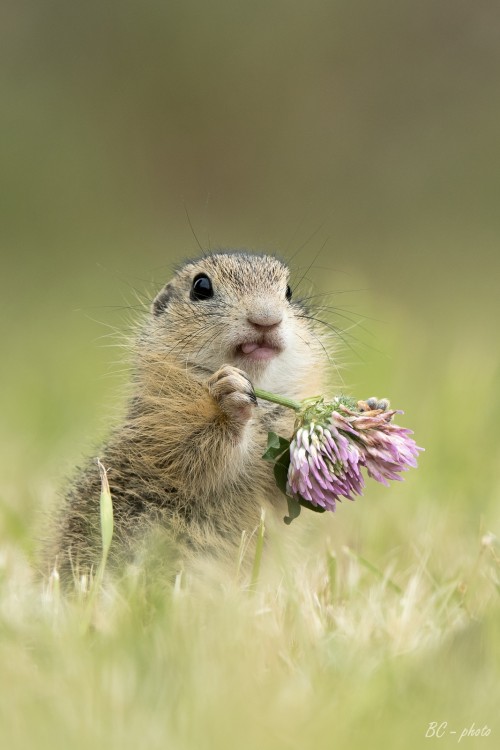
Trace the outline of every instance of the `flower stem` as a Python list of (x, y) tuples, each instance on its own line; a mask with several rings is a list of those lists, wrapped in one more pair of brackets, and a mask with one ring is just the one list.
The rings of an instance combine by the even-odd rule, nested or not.
[(296, 411), (300, 411), (302, 408), (302, 403), (286, 397), (279, 395), (257, 388), (254, 389), (255, 394), (258, 398), (272, 402), (295, 410)]

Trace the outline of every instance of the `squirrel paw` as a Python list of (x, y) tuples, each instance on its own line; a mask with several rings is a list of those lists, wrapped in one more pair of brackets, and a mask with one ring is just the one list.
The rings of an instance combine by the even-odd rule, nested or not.
[(246, 422), (251, 418), (253, 407), (257, 405), (257, 401), (252, 384), (248, 377), (241, 369), (228, 365), (224, 365), (209, 378), (207, 384), (210, 395), (217, 401), (222, 411), (227, 414), (230, 418), (240, 422)]

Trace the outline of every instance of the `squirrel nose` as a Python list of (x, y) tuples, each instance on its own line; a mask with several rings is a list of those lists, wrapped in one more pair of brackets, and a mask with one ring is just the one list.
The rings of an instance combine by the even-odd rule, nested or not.
[(265, 331), (274, 329), (282, 322), (282, 316), (281, 312), (261, 311), (253, 311), (246, 316), (249, 323), (258, 330), (262, 330)]

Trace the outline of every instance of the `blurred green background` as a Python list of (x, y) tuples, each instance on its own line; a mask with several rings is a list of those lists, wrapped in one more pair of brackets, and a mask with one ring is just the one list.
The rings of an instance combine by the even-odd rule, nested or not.
[(364, 541), (373, 556), (400, 543), (402, 560), (411, 545), (401, 529), (426, 529), (435, 568), (444, 574), (452, 559), (473, 558), (480, 533), (499, 528), (500, 464), (499, 420), (500, 220), (500, 8), (494, 0), (394, 2), (332, 0), (133, 2), (6, 1), (0, 11), (2, 134), (0, 141), (1, 327), (2, 350), (0, 444), (1, 497), (0, 534), (32, 553), (36, 510), (50, 504), (61, 481), (84, 451), (93, 449), (120, 408), (125, 375), (121, 350), (111, 348), (113, 331), (128, 332), (139, 300), (151, 297), (170, 275), (171, 266), (205, 246), (242, 247), (279, 252), (320, 291), (340, 291), (331, 303), (342, 307), (333, 323), (348, 328), (344, 313), (364, 324), (349, 331), (353, 350), (341, 346), (344, 382), (358, 396), (389, 395), (426, 449), (420, 468), (392, 498), (375, 488), (370, 492), (391, 516), (381, 519), (373, 505), (358, 503), (328, 521), (330, 533)]
[[(123, 330), (128, 316), (118, 307), (136, 302), (132, 288), (149, 294), (170, 275), (170, 264), (198, 251), (185, 210), (202, 245), (271, 249), (290, 256), (304, 245), (293, 262), (306, 267), (324, 244), (308, 275), (320, 290), (365, 289), (348, 297), (351, 311), (378, 319), (369, 323), (373, 346), (398, 364), (398, 337), (404, 336), (415, 361), (407, 363), (408, 381), (392, 397), (425, 401), (442, 366), (470, 370), (472, 388), (480, 392), (483, 377), (489, 377), (497, 346), (499, 261), (499, 115), (500, 14), (497, 2), (329, 2), (325, 0), (269, 2), (69, 2), (24, 0), (2, 4), (0, 30), (3, 131), (0, 146), (2, 261), (2, 429), (11, 468), (11, 453), (22, 450), (22, 466), (46, 460), (55, 442), (67, 451), (69, 430), (76, 436), (93, 429), (96, 414), (116, 390), (112, 378), (101, 378), (114, 354), (95, 343), (109, 325)], [(363, 349), (361, 365), (344, 377), (361, 388), (373, 382), (374, 356)]]

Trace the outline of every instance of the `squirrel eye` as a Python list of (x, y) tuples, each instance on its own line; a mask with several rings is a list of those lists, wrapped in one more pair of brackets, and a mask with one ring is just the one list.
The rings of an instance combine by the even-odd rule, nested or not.
[(289, 302), (291, 300), (292, 296), (292, 290), (290, 286), (288, 284), (286, 291), (286, 298)]
[(205, 274), (199, 274), (194, 278), (190, 294), (191, 300), (196, 301), (205, 300), (213, 297), (213, 287), (210, 278)]

